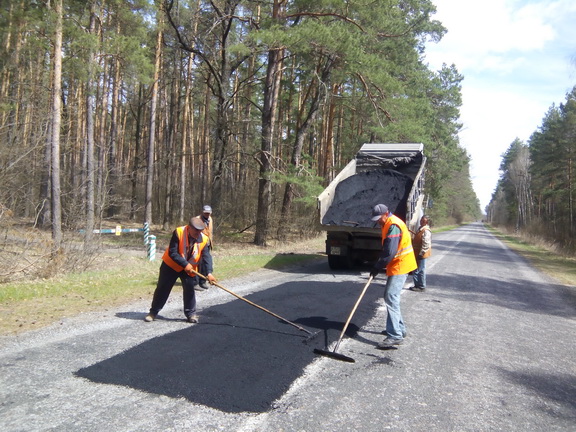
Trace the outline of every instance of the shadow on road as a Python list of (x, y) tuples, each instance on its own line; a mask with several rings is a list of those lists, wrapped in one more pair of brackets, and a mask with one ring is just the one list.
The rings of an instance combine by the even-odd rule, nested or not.
[[(306, 341), (309, 335), (239, 300), (201, 310), (201, 324), (154, 338), (110, 358), (78, 371), (76, 375), (95, 382), (129, 387), (150, 393), (177, 398), (181, 398), (226, 412), (263, 412), (271, 409), (275, 400), (282, 396), (315, 357), (313, 348), (322, 348), (337, 338), (363, 286), (361, 281), (357, 283), (290, 283), (247, 296), (249, 300), (313, 331), (321, 330), (317, 338)], [(373, 315), (377, 300), (381, 295), (381, 289), (374, 289), (367, 292), (347, 332), (347, 337), (352, 337)], [(125, 318), (134, 319), (134, 314), (125, 312)], [(141, 322), (143, 326), (156, 324)]]
[(447, 297), (469, 302), (474, 301), (498, 306), (515, 310), (572, 318), (576, 316), (576, 292), (569, 287), (557, 284), (546, 284), (517, 279), (513, 279), (507, 282), (500, 279), (495, 275), (483, 277), (452, 275), (430, 274), (427, 282), (433, 287), (442, 288), (436, 292), (438, 298)]
[[(552, 372), (545, 374), (529, 371), (521, 371), (507, 370), (503, 368), (497, 368), (501, 375), (510, 383), (524, 387), (529, 393), (536, 393), (545, 398), (559, 404), (567, 409), (567, 412), (555, 412), (557, 416), (569, 419), (574, 419), (576, 412), (576, 377), (572, 375)], [(548, 407), (542, 411), (548, 415), (550, 414)]]

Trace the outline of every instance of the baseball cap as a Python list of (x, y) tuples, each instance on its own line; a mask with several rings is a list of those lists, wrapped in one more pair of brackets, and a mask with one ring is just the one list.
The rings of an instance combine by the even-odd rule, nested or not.
[(372, 216), (371, 221), (375, 221), (379, 220), (381, 216), (389, 211), (387, 206), (383, 204), (378, 204), (373, 208), (372, 212)]
[(205, 213), (212, 213), (212, 209), (211, 206), (207, 205), (204, 205), (203, 208), (202, 212)]
[(197, 217), (190, 218), (189, 225), (197, 229), (198, 230), (204, 230), (206, 227), (205, 223), (203, 222), (201, 218)]

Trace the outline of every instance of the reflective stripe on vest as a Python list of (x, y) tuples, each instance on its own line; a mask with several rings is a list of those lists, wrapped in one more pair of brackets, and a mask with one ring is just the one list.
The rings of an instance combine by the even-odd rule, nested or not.
[[(201, 258), (202, 252), (208, 241), (208, 236), (200, 234), (200, 241), (195, 242), (193, 246), (192, 255), (190, 264), (192, 264), (194, 270), (198, 272), (198, 264)], [(177, 227), (176, 232), (179, 240), (178, 253), (186, 260), (186, 252), (188, 245), (188, 235), (189, 225), (184, 225), (186, 226)], [(174, 270), (179, 272), (185, 269), (171, 258), (169, 252), (169, 246), (165, 251), (162, 259), (166, 264)]]
[(401, 239), (398, 246), (398, 249), (394, 257), (386, 267), (386, 272), (387, 276), (406, 274), (416, 269), (417, 265), (411, 241), (411, 237), (405, 223), (395, 215), (391, 214), (382, 228), (382, 242), (384, 242), (389, 230), (392, 225), (397, 225), (400, 229), (402, 233)]

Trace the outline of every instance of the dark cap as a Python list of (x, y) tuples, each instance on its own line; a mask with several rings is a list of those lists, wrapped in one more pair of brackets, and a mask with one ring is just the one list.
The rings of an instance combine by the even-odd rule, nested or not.
[(204, 205), (203, 208), (202, 212), (205, 213), (212, 213), (212, 209), (211, 206), (207, 205)]
[(387, 206), (383, 204), (378, 204), (373, 208), (372, 212), (372, 216), (371, 221), (376, 221), (380, 219), (382, 215), (388, 213), (388, 211), (389, 211)]
[(192, 217), (189, 222), (189, 225), (197, 229), (198, 230), (204, 230), (206, 227), (205, 223), (203, 222), (201, 218), (197, 217)]

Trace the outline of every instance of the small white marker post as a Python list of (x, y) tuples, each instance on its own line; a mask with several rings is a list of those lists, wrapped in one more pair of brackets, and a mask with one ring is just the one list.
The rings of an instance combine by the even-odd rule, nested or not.
[(148, 248), (147, 246), (148, 254), (148, 260), (150, 261), (154, 261), (156, 256), (156, 236), (152, 235), (151, 234), (148, 238)]

